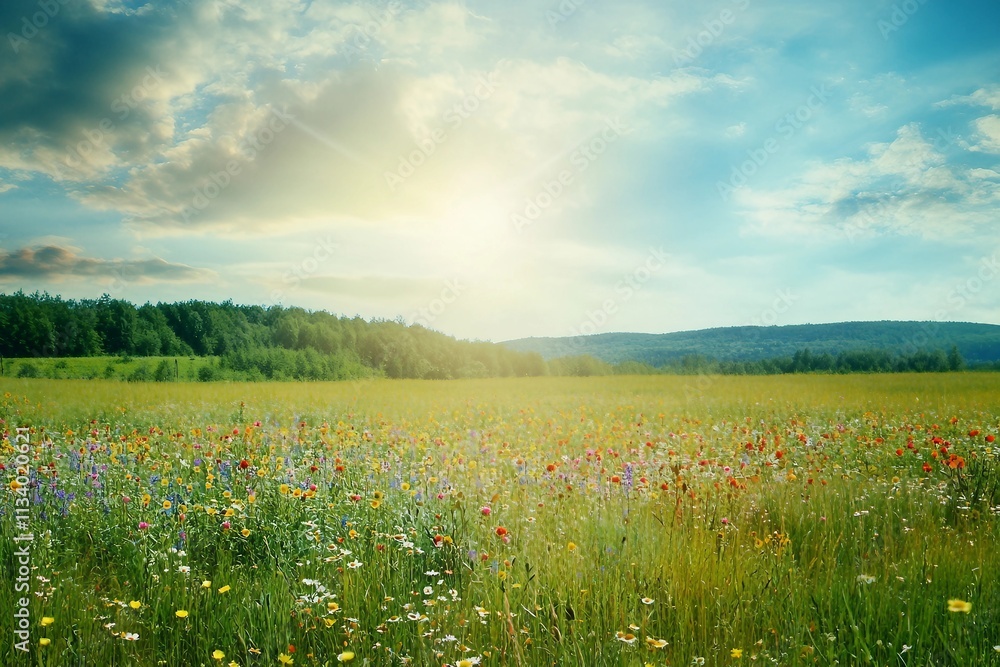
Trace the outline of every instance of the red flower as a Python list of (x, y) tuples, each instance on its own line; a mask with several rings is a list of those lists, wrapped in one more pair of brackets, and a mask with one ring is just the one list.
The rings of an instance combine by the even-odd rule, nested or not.
[(502, 526), (498, 526), (495, 531), (497, 536), (502, 537), (506, 536), (508, 534), (508, 530), (504, 527)]
[(246, 459), (242, 459), (239, 464), (240, 469), (244, 470), (248, 468), (250, 464)]
[(995, 436), (991, 434), (985, 437), (986, 442), (991, 443), (995, 442)]
[(932, 471), (932, 467), (928, 462), (924, 462), (922, 468), (925, 473), (928, 473)]

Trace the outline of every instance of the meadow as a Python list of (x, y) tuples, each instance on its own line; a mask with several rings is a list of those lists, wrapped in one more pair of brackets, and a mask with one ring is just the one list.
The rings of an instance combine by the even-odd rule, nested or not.
[[(0, 378), (4, 499), (0, 513), (1, 616), (16, 631), (20, 597), (28, 599), (27, 644), (10, 630), (0, 647), (2, 665), (486, 665), (1000, 665), (1000, 461), (1000, 375), (958, 374), (729, 377), (666, 376), (428, 381), (374, 380), (334, 383), (158, 383)], [(29, 592), (16, 592), (24, 534), (31, 534)], [(26, 428), (28, 469), (19, 471), (17, 427)]]

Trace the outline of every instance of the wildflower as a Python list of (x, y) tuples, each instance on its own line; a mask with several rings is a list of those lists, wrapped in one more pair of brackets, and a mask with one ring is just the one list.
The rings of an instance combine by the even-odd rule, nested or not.
[(129, 602), (129, 606), (133, 609), (139, 609), (142, 605), (143, 604), (139, 601), (137, 600), (133, 600)]
[(165, 510), (169, 510), (172, 506), (170, 501), (168, 500), (164, 500), (162, 504), (162, 508)]
[(874, 576), (863, 574), (857, 576), (857, 583), (867, 584), (872, 584), (877, 580)]
[(357, 569), (361, 567), (362, 563), (356, 560), (349, 563), (348, 562), (348, 567), (351, 569)]
[(963, 613), (970, 613), (972, 608), (972, 604), (968, 602), (958, 599), (948, 599), (948, 611), (956, 613), (960, 612)]
[(279, 663), (285, 665), (289, 665), (294, 663), (294, 659), (290, 656), (284, 653), (280, 653), (278, 657)]
[(730, 653), (730, 657), (735, 659), (739, 659), (742, 657), (742, 653), (743, 653), (742, 649), (737, 648), (733, 648)]
[(188, 611), (184, 610), (178, 610), (175, 612), (175, 616), (182, 619), (187, 618), (189, 614)]
[(620, 631), (616, 633), (616, 638), (620, 641), (629, 645), (634, 644), (637, 639), (637, 637), (631, 633), (625, 633)]
[(372, 499), (374, 500), (370, 501), (370, 505), (373, 509), (377, 509), (381, 506), (381, 501), (377, 499)]
[(354, 652), (350, 651), (345, 651), (337, 656), (338, 662), (344, 663), (352, 661), (355, 657)]
[(240, 531), (240, 533), (244, 538), (248, 537), (251, 533), (250, 529), (245, 528)]
[(144, 521), (140, 521), (138, 525), (139, 530), (146, 530), (149, 528), (150, 524)]
[(652, 605), (655, 601), (656, 600), (647, 597), (643, 597), (642, 599), (641, 597), (641, 602), (645, 605)]
[(201, 586), (206, 589), (211, 588), (212, 584), (213, 583), (209, 580), (204, 580), (206, 581), (203, 581)]
[(42, 627), (46, 627), (54, 622), (55, 619), (52, 617), (43, 617), (40, 624)]
[(49, 645), (51, 640), (48, 638), (42, 638), (38, 641), (40, 646), (45, 646)]
[(506, 536), (507, 534), (508, 536), (508, 530), (503, 526), (498, 526), (495, 531), (497, 536), (501, 537), (501, 538)]
[(456, 667), (472, 667), (479, 664), (482, 659), (478, 656), (470, 658), (467, 658), (460, 660), (456, 663)]
[(571, 552), (576, 550), (577, 549), (577, 545), (573, 542), (569, 542), (567, 545), (567, 550)]
[(136, 641), (140, 638), (139, 637), (138, 633), (132, 633), (126, 632), (124, 636), (124, 639), (128, 641)]
[(652, 648), (658, 649), (662, 649), (668, 645), (667, 641), (663, 639), (656, 639), (646, 636), (646, 644)]
[(220, 662), (223, 658), (224, 660), (225, 655), (222, 650), (215, 649), (212, 654), (212, 658)]
[(483, 516), (488, 516), (490, 515), (492, 510), (489, 506), (483, 506), (480, 511)]
[(231, 586), (229, 585), (224, 585), (218, 589), (218, 594), (223, 594), (231, 590)]

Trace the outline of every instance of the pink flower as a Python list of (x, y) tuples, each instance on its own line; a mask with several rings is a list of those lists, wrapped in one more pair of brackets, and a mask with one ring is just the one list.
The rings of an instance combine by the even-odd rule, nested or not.
[(145, 521), (141, 521), (140, 523), (139, 521), (138, 528), (141, 530), (146, 530), (149, 528), (149, 524)]
[(489, 516), (491, 513), (491, 509), (489, 506), (485, 506), (481, 508), (481, 512), (483, 516)]
[(128, 496), (123, 496), (122, 501), (122, 502), (126, 504), (130, 502), (131, 502), (131, 498)]
[(229, 521), (226, 521), (222, 523), (222, 529), (225, 531), (230, 529), (231, 525)]

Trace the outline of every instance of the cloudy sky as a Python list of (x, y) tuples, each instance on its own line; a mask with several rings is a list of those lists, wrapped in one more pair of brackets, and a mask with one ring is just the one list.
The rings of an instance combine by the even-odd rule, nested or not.
[(715, 326), (895, 319), (1000, 322), (1000, 224), (1000, 6), (994, 0), (849, 0), (816, 4), (778, 0), (583, 0), (269, 1), (7, 0), (0, 10), (0, 292), (45, 290), (75, 299), (106, 294), (136, 302), (199, 299), (293, 305), (345, 314), (417, 321), (450, 334), (491, 340), (597, 331), (665, 332)]

